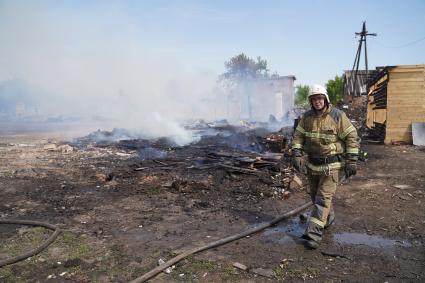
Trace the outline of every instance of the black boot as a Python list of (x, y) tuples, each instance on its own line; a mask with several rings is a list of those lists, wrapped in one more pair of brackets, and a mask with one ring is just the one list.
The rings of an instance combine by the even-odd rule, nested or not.
[(304, 241), (304, 246), (309, 249), (317, 249), (319, 246), (319, 242), (314, 240), (307, 235), (305, 233), (301, 238), (306, 241)]

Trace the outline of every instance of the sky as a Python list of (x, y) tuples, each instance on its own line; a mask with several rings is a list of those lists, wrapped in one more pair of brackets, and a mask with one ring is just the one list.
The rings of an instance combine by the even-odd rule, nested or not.
[(296, 84), (322, 84), (352, 67), (358, 44), (355, 32), (361, 32), (362, 22), (366, 21), (368, 31), (379, 35), (368, 39), (368, 51), (369, 69), (386, 65), (425, 64), (425, 0), (383, 1), (338, 1), (334, 0), (283, 1), (152, 1), (20, 0), (0, 0), (0, 80), (21, 79), (44, 89), (51, 94), (50, 109), (89, 111), (96, 111), (129, 113), (128, 108), (138, 112), (148, 112), (157, 107), (168, 116), (195, 116), (205, 110), (192, 101), (206, 101), (216, 94), (212, 91), (218, 75), (224, 72), (224, 62), (233, 56), (243, 53), (253, 58), (259, 56), (267, 60), (270, 71), (285, 75), (294, 75), (297, 79)]

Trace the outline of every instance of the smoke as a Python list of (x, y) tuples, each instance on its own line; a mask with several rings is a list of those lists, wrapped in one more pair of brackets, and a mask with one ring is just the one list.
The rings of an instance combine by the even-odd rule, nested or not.
[(26, 81), (44, 91), (37, 91), (35, 99), (40, 115), (49, 116), (60, 115), (90, 118), (101, 117), (110, 122), (110, 126), (125, 128), (149, 137), (172, 136), (180, 145), (192, 141), (192, 135), (179, 126), (179, 121), (196, 118), (215, 119), (215, 113), (208, 104), (212, 97), (217, 74), (185, 61), (184, 56), (179, 56), (182, 50), (177, 50), (170, 45), (156, 45), (149, 25), (140, 25), (138, 18), (118, 6), (119, 2), (96, 2), (92, 5), (86, 4), (84, 9), (73, 6), (73, 2), (37, 1), (0, 1), (0, 82), (16, 79)]

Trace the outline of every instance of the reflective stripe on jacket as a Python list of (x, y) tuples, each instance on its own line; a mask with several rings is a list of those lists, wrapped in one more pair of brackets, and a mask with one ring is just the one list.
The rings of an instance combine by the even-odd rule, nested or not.
[[(345, 114), (345, 113), (330, 105), (322, 115), (317, 116), (314, 110), (308, 111), (304, 114), (295, 130), (292, 144), (292, 148), (302, 150), (311, 158), (324, 158), (331, 155), (348, 153), (357, 155), (359, 150), (357, 131)], [(342, 168), (344, 164), (340, 162), (336, 162), (326, 165), (317, 166), (308, 162), (307, 165), (312, 171), (323, 172), (330, 170), (334, 170)]]

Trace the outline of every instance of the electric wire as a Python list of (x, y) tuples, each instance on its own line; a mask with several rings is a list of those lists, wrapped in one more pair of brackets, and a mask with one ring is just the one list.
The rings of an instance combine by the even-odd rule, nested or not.
[(372, 41), (372, 42), (377, 44), (382, 47), (387, 48), (402, 48), (410, 46), (425, 40), (425, 36), (423, 37), (418, 39), (401, 45), (392, 46), (390, 45), (386, 45), (376, 40)]

